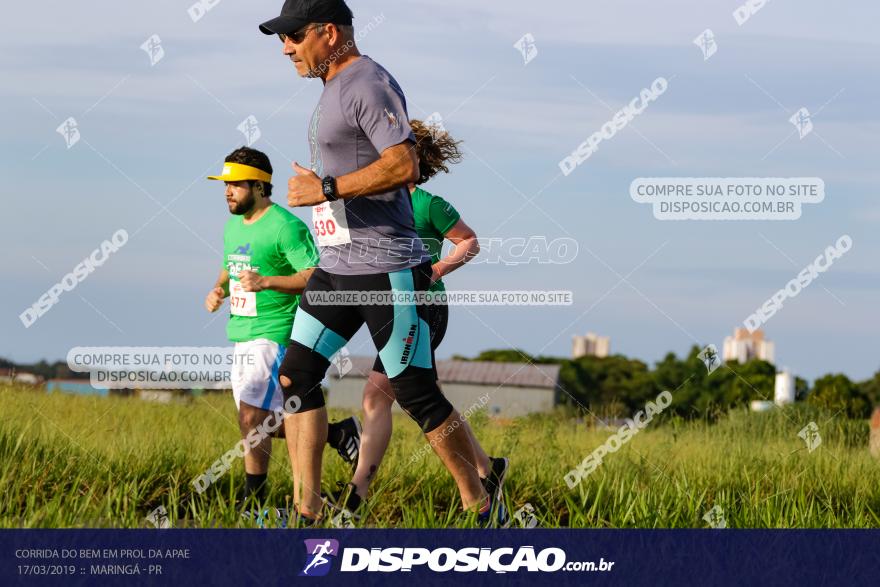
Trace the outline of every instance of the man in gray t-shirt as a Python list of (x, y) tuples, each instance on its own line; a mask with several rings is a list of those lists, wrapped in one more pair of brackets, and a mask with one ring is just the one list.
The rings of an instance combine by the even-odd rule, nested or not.
[[(313, 207), (313, 225), (321, 252), (321, 261), (308, 283), (295, 316), (291, 343), (278, 371), (288, 413), (283, 421), (293, 472), (295, 504), (300, 524), (311, 525), (321, 517), (321, 457), (327, 434), (327, 414), (321, 384), (331, 359), (364, 323), (368, 327), (400, 407), (421, 427), (428, 441), (456, 481), (464, 509), (478, 511), (480, 524), (490, 525), (496, 503), (490, 500), (477, 474), (474, 448), (458, 413), (440, 391), (434, 373), (426, 306), (404, 300), (404, 296), (428, 291), (431, 277), (430, 256), (415, 232), (412, 207), (406, 186), (420, 176), (403, 92), (388, 72), (368, 57), (360, 55), (355, 44), (351, 12), (343, 0), (285, 0), (280, 16), (259, 26), (264, 34), (279, 34), (284, 52), (302, 77), (319, 77), (326, 86), (310, 122), (308, 136), (311, 152), (311, 170), (294, 163), (295, 176), (288, 181), (288, 205)], [(324, 305), (316, 297), (327, 299), (342, 291), (362, 291), (396, 295), (394, 303)]]
[[(390, 147), (414, 140), (407, 114), (404, 95), (399, 85), (385, 69), (366, 56), (361, 56), (327, 82), (318, 104), (313, 113), (308, 132), (312, 169), (318, 177), (337, 177), (354, 172), (378, 160), (381, 153)], [(381, 273), (414, 267), (430, 259), (414, 228), (411, 200), (405, 186), (400, 186), (383, 193), (319, 204), (313, 208), (313, 224), (321, 251), (321, 267), (331, 273), (351, 275)]]

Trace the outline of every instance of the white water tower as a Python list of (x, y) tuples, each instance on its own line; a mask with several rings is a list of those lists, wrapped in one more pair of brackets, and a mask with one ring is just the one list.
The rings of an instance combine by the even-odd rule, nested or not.
[(784, 368), (782, 371), (776, 374), (775, 381), (774, 401), (778, 407), (788, 404), (794, 403), (796, 394), (794, 377), (788, 369)]

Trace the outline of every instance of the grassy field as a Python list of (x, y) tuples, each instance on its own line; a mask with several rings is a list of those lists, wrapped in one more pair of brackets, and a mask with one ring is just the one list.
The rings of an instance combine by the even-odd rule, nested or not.
[[(764, 414), (733, 413), (714, 424), (699, 422), (655, 423), (630, 441), (572, 491), (564, 484), (563, 475), (608, 438), (612, 430), (590, 427), (560, 413), (497, 423), (479, 414), (470, 421), (489, 454), (510, 456), (512, 465), (505, 492), (511, 511), (530, 503), (541, 527), (642, 528), (708, 527), (702, 516), (718, 505), (729, 527), (880, 527), (880, 464), (867, 454), (867, 422), (854, 422), (800, 407)], [(195, 494), (189, 482), (239, 441), (232, 398), (210, 394), (183, 405), (159, 405), (126, 398), (75, 397), (0, 385), (0, 527), (151, 527), (145, 517), (158, 506), (164, 506), (174, 527), (245, 527), (231, 501), (244, 484), (241, 462), (201, 496)], [(460, 512), (454, 484), (410, 420), (397, 417), (391, 447), (378, 477), (366, 515), (360, 525), (372, 527), (446, 527), (472, 524)], [(282, 506), (292, 487), (283, 441), (275, 441), (270, 476), (273, 503)], [(325, 492), (336, 488), (336, 481), (348, 481), (349, 469), (329, 448), (325, 454)], [(809, 421), (817, 422), (823, 443), (810, 453), (798, 433)], [(413, 464), (413, 453), (423, 455)]]

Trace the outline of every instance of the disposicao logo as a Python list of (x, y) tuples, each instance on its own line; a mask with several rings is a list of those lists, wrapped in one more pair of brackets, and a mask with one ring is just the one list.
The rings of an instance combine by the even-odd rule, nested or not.
[(331, 567), (331, 557), (336, 557), (339, 552), (339, 544), (337, 540), (331, 539), (306, 539), (304, 541), (307, 553), (307, 560), (305, 565), (299, 576), (308, 576), (310, 577), (327, 575)]

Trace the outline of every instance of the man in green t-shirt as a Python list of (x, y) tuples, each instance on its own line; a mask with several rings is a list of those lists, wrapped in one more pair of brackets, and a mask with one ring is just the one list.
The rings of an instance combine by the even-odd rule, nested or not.
[[(227, 203), (231, 214), (224, 231), (224, 261), (220, 276), (205, 301), (206, 310), (216, 312), (226, 297), (230, 297), (230, 318), (227, 325), (227, 337), (235, 343), (231, 376), (233, 394), (239, 413), (239, 424), (242, 440), (259, 433), (258, 427), (283, 431), (280, 419), (285, 408), (278, 380), (278, 370), (290, 339), (293, 317), (300, 300), (300, 295), (318, 262), (319, 256), (309, 229), (305, 223), (285, 209), (272, 203), (271, 164), (265, 153), (244, 146), (227, 155), (221, 175), (207, 178), (225, 182)], [(246, 497), (255, 497), (260, 503), (265, 496), (266, 480), (271, 449), (271, 437), (265, 437), (245, 453)], [(359, 425), (351, 426), (348, 422), (330, 425), (359, 430)], [(358, 454), (347, 454), (340, 450), (340, 454), (351, 463)], [(328, 437), (339, 439), (338, 431)]]

